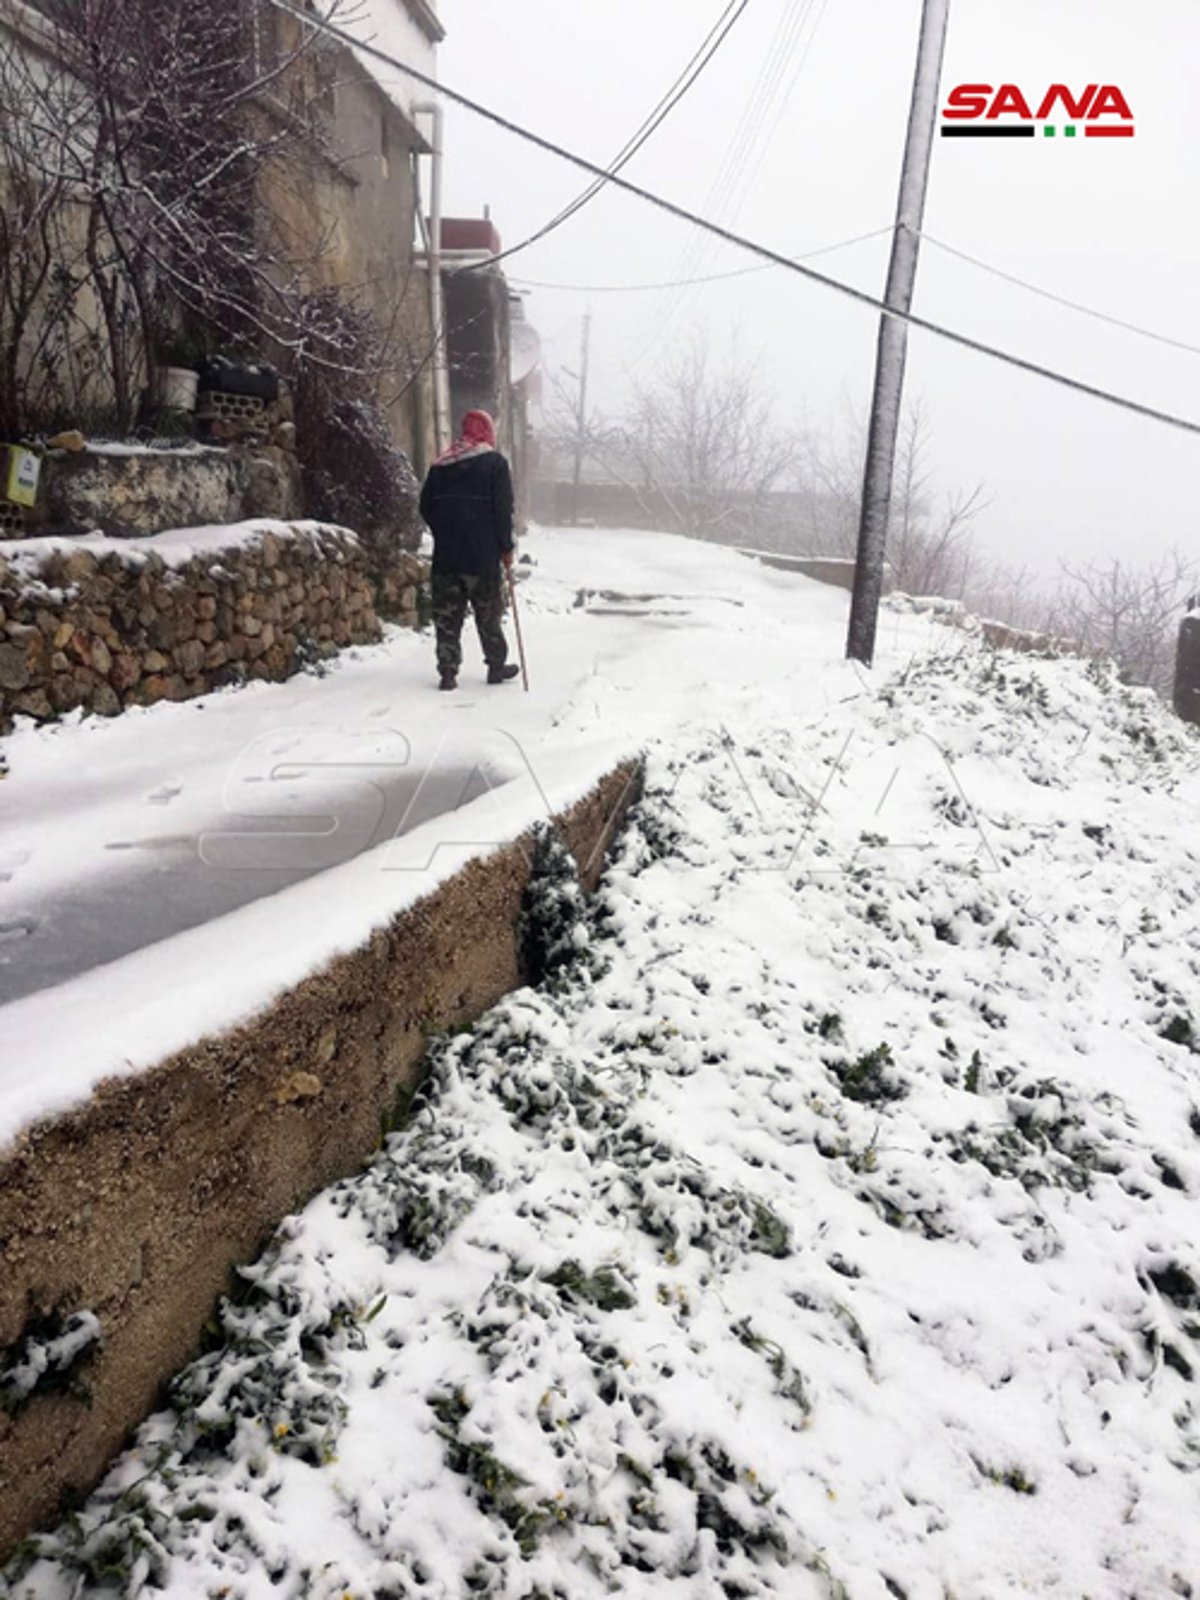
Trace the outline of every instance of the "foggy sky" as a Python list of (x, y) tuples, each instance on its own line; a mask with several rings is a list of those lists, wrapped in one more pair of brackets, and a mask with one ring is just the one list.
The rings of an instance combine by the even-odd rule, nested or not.
[[(958, 81), (1015, 82), (1033, 99), (1051, 82), (1119, 84), (1138, 119), (1134, 140), (936, 141), (925, 231), (1009, 272), (1118, 317), (1200, 345), (1198, 147), (1189, 116), (1200, 57), (1200, 5), (1187, 0), (952, 0), (942, 95)], [(883, 227), (892, 221), (920, 12), (918, 0), (754, 0), (706, 75), (628, 169), (628, 176), (790, 255)], [(1045, 571), (1090, 554), (1141, 557), (1174, 545), (1199, 555), (1196, 508), (1200, 439), (1102, 406), (913, 331), (906, 393), (926, 400), (939, 479), (947, 488), (983, 482), (993, 501), (978, 530), (990, 551)], [(442, 81), (606, 164), (666, 89), (724, 7), (716, 0), (443, 0)], [(544, 334), (549, 362), (576, 363), (582, 312), (594, 312), (593, 373), (597, 404), (615, 414), (633, 377), (647, 377), (668, 347), (702, 321), (719, 347), (733, 337), (759, 358), (782, 422), (821, 430), (867, 408), (876, 332), (875, 314), (783, 271), (768, 270), (706, 287), (641, 295), (532, 290), (528, 314)], [(1056, 307), (925, 245), (914, 309), (953, 327), (1156, 406), (1200, 419), (1200, 359)], [(695, 231), (611, 190), (566, 226), (507, 265), (513, 280), (572, 285), (645, 283), (754, 264), (742, 252), (713, 240), (697, 258)], [(452, 213), (478, 213), (487, 203), (507, 245), (533, 231), (587, 182), (586, 177), (452, 107), (447, 128), (447, 204)], [(775, 60), (780, 73), (773, 132), (740, 162), (736, 192), (713, 193), (713, 183), (781, 27), (804, 17), (799, 49)], [(884, 237), (823, 257), (813, 265), (879, 295), (884, 287), (888, 242)]]

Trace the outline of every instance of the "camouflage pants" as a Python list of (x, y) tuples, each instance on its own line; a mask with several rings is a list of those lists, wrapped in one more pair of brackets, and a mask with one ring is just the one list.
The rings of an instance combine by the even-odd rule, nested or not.
[(502, 627), (504, 593), (500, 568), (481, 574), (461, 574), (433, 573), (431, 586), (432, 612), (436, 633), (437, 664), (440, 671), (457, 671), (462, 661), (461, 634), (468, 606), (473, 609), (476, 626), (486, 664), (490, 667), (501, 667), (507, 662), (508, 650)]

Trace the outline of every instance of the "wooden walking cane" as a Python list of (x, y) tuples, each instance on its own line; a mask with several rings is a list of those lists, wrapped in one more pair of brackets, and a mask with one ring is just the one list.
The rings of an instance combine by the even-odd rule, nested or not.
[(510, 565), (505, 567), (511, 601), (524, 691), (529, 692), (530, 687), (517, 598), (516, 585)]

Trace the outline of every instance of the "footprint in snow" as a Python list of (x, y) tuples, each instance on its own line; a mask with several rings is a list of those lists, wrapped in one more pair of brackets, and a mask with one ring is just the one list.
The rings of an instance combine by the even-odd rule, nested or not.
[(0, 951), (11, 945), (17, 944), (32, 936), (37, 932), (39, 924), (35, 918), (28, 916), (21, 916), (0, 923)]
[(160, 788), (147, 796), (147, 803), (163, 806), (168, 804), (182, 793), (182, 787), (170, 784), (163, 784)]
[(26, 849), (10, 849), (0, 854), (0, 883), (10, 882), (18, 870), (30, 860), (32, 852)]

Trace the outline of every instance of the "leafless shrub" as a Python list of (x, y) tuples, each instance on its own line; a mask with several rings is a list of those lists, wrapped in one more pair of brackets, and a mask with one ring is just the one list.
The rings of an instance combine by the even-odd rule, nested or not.
[(381, 374), (392, 369), (392, 358), (371, 316), (330, 290), (307, 298), (299, 306), (295, 391), (299, 454), (303, 464), (307, 505), (313, 516), (354, 529), (372, 544), (414, 547), (421, 528), (415, 516), (417, 485), (408, 461), (395, 445), (378, 395)]

